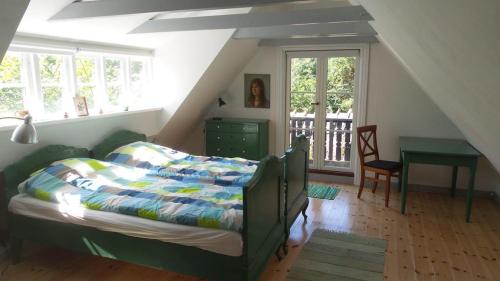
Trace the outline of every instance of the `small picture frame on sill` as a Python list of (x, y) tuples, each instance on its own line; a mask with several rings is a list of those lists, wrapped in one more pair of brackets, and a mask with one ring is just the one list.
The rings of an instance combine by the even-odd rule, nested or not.
[(88, 116), (89, 114), (86, 99), (87, 98), (78, 96), (73, 98), (75, 106), (75, 109), (77, 116), (81, 117), (84, 116)]

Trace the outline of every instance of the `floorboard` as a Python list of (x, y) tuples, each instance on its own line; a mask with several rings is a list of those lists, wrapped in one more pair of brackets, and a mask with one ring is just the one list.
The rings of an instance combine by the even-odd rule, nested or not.
[[(356, 199), (357, 187), (344, 185), (340, 193), (334, 201), (312, 199), (308, 211), (309, 218), (305, 224), (301, 216), (293, 226), (289, 243), (289, 254), (283, 261), (271, 260), (266, 271), (261, 277), (261, 281), (282, 281), (313, 231), (318, 228), (353, 233), (360, 235), (385, 239), (389, 241), (386, 253), (386, 261), (384, 273), (385, 280), (394, 281), (425, 281), (500, 280), (500, 207), (489, 199), (474, 199), (472, 223), (465, 223), (464, 215), (465, 198), (450, 198), (441, 194), (437, 194), (410, 192), (408, 198), (408, 214), (403, 216), (399, 212), (399, 192), (391, 192), (390, 207), (385, 209), (383, 188), (379, 188), (374, 195), (370, 189), (365, 189), (361, 200)], [(60, 280), (71, 281), (155, 280), (170, 281), (177, 280), (194, 281), (201, 280), (196, 278), (106, 259), (73, 253), (66, 250), (35, 245), (31, 245), (23, 253), (22, 262), (16, 265), (11, 265), (5, 262), (0, 265), (0, 280), (5, 281), (15, 280), (54, 281)]]

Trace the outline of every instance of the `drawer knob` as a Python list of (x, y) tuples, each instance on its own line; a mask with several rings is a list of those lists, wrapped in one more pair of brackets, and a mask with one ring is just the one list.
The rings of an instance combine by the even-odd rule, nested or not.
[(245, 142), (246, 142), (246, 138), (242, 138), (242, 141)]
[(246, 150), (242, 150), (242, 153), (246, 153)]
[(220, 140), (222, 138), (219, 136), (217, 136), (217, 140)]
[(220, 125), (217, 125), (217, 128), (220, 129)]
[(217, 151), (220, 152), (222, 150), (219, 148), (217, 148)]

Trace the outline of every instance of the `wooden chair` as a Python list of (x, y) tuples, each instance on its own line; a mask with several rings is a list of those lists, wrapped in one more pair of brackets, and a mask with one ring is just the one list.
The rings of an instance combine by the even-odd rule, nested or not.
[[(373, 192), (375, 192), (379, 181), (385, 182), (385, 206), (388, 207), (391, 178), (397, 176), (399, 179), (399, 183), (401, 183), (402, 164), (398, 162), (382, 160), (379, 159), (379, 153), (377, 145), (377, 138), (376, 133), (377, 127), (375, 124), (370, 126), (358, 127), (357, 130), (358, 141), (357, 142), (361, 168), (361, 178), (358, 196), (360, 198), (365, 184), (365, 180), (370, 180), (374, 182)], [(366, 177), (365, 172), (371, 172), (375, 173), (375, 178)], [(385, 180), (379, 179), (379, 175), (385, 176)], [(375, 160), (367, 161), (368, 156), (373, 158)]]

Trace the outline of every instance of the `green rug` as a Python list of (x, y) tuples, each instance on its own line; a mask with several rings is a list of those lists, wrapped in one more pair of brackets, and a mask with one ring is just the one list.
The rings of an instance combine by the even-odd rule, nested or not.
[(316, 198), (321, 199), (333, 200), (337, 196), (340, 191), (340, 189), (336, 187), (322, 184), (309, 184), (308, 187), (308, 197)]
[(384, 269), (385, 251), (387, 244), (386, 240), (367, 238), (345, 233), (339, 233), (322, 230), (316, 230), (312, 235), (310, 240), (304, 246), (297, 259), (293, 265), (287, 277), (286, 281), (324, 281), (328, 280), (349, 281), (382, 281), (384, 278)]

